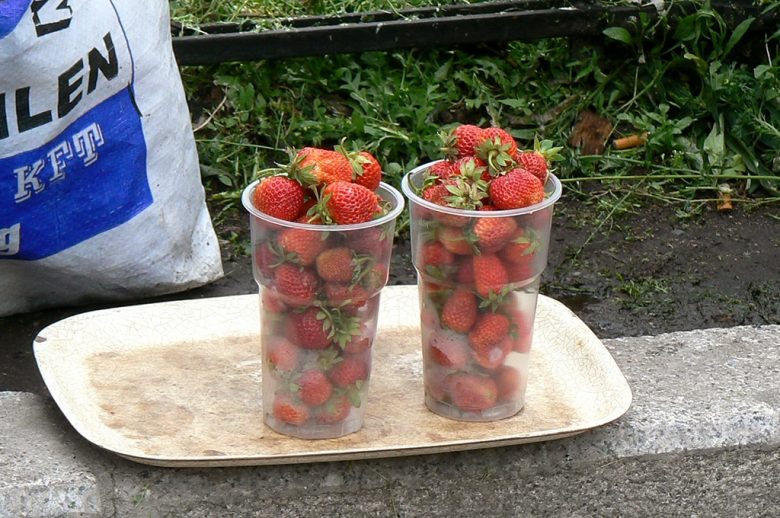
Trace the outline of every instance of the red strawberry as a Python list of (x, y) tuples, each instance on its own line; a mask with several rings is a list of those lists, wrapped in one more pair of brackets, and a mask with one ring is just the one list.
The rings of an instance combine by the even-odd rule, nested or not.
[(289, 394), (278, 394), (274, 399), (272, 411), (273, 415), (277, 420), (293, 425), (302, 425), (310, 418), (310, 410), (304, 405), (295, 401)]
[(318, 281), (316, 275), (312, 272), (308, 270), (299, 268), (290, 264), (282, 264), (275, 269), (274, 280), (277, 292), (281, 295), (283, 301), (288, 304), (295, 306), (304, 306), (313, 302), (318, 288)]
[(374, 156), (370, 153), (366, 151), (362, 151), (358, 153), (356, 161), (361, 171), (355, 174), (353, 178), (354, 183), (364, 186), (372, 191), (376, 191), (381, 181), (382, 173), (382, 167)]
[(493, 376), (497, 386), (498, 401), (504, 401), (511, 400), (515, 398), (520, 387), (520, 374), (518, 370), (513, 367), (504, 365), (498, 368)]
[(456, 289), (443, 305), (441, 316), (441, 324), (459, 333), (467, 333), (475, 323), (477, 316), (477, 300), (473, 293), (464, 289)]
[(519, 260), (513, 263), (509, 263), (506, 265), (508, 277), (510, 283), (519, 283), (532, 278), (536, 275), (541, 272), (541, 268), (537, 266), (536, 256), (533, 254), (520, 256)]
[(518, 165), (538, 178), (543, 184), (546, 180), (548, 172), (548, 165), (544, 156), (540, 153), (536, 151), (525, 151), (518, 153), (517, 158)]
[(533, 314), (527, 314), (513, 306), (508, 312), (512, 328), (511, 335), (513, 339), (513, 350), (520, 353), (528, 353), (532, 345), (533, 321)]
[(282, 372), (289, 373), (295, 370), (298, 364), (299, 358), (299, 348), (284, 337), (271, 337), (269, 341), (267, 357), (274, 368)]
[(506, 357), (512, 350), (513, 342), (510, 336), (506, 336), (500, 341), (486, 348), (473, 348), (472, 350), (474, 361), (482, 367), (489, 370), (493, 370), (502, 365)]
[(317, 185), (327, 185), (339, 181), (351, 182), (353, 170), (350, 161), (342, 154), (335, 151), (311, 147), (305, 147), (298, 152), (297, 158), (303, 157), (300, 161), (300, 167), (311, 167), (309, 174), (313, 176)]
[(364, 273), (361, 277), (361, 283), (369, 293), (373, 293), (382, 289), (387, 283), (389, 276), (389, 270), (387, 266), (381, 263), (375, 263), (371, 268), (364, 272)]
[(327, 186), (323, 191), (327, 213), (335, 224), (352, 224), (365, 222), (370, 220), (381, 211), (378, 196), (371, 190), (361, 185), (342, 181), (337, 181)]
[(489, 297), (491, 293), (500, 293), (508, 283), (508, 274), (502, 262), (496, 255), (489, 254), (477, 255), (472, 258), (473, 263), (474, 281), (477, 293), (483, 297)]
[(380, 257), (389, 256), (392, 245), (392, 241), (386, 233), (384, 228), (380, 226), (376, 226), (358, 230), (353, 230), (347, 233), (347, 240), (346, 245), (358, 254), (363, 254), (375, 257)]
[(431, 165), (428, 169), (426, 174), (429, 176), (436, 176), (440, 181), (451, 177), (456, 174), (456, 172), (453, 167), (453, 163), (447, 160), (442, 160)]
[(271, 176), (261, 181), (255, 189), (253, 196), (253, 202), (255, 207), (262, 212), (276, 218), (288, 221), (293, 221), (300, 215), (304, 202), (304, 190), (299, 182), (284, 176)]
[(300, 378), (296, 381), (300, 387), (300, 397), (303, 402), (310, 406), (318, 406), (329, 400), (334, 389), (324, 372), (313, 367), (302, 372)]
[(464, 373), (455, 373), (448, 377), (447, 383), (453, 404), (463, 411), (476, 412), (481, 412), (493, 406), (496, 402), (498, 394), (497, 388), (495, 383), (492, 379), (474, 374)]
[(466, 257), (460, 264), (456, 273), (456, 276), (458, 283), (461, 287), (465, 287), (473, 284), (474, 280), (473, 260), (470, 257)]
[(323, 326), (323, 321), (318, 319), (319, 309), (314, 306), (300, 313), (291, 313), (285, 323), (285, 334), (288, 339), (302, 348), (319, 350), (327, 348), (331, 343), (331, 339), (328, 335)]
[(344, 247), (337, 247), (322, 251), (316, 258), (316, 268), (319, 275), (324, 281), (341, 282), (345, 283), (353, 280), (354, 268), (352, 254), (348, 248)]
[(280, 296), (272, 290), (264, 289), (262, 292), (262, 311), (273, 314), (281, 314), (287, 312), (287, 307), (282, 301)]
[(316, 409), (314, 416), (316, 421), (320, 424), (335, 424), (344, 421), (348, 416), (352, 406), (348, 398), (344, 394), (334, 396), (330, 401)]
[(445, 225), (438, 230), (437, 237), (440, 243), (448, 250), (454, 254), (459, 255), (471, 255), (473, 252), (471, 242), (464, 232), (462, 228), (447, 226)]
[(361, 334), (357, 335), (354, 335), (344, 348), (344, 352), (348, 354), (358, 354), (366, 351), (371, 348), (372, 344), (370, 338)]
[(332, 382), (336, 385), (343, 388), (352, 385), (358, 381), (366, 380), (369, 376), (369, 367), (365, 360), (360, 356), (356, 355), (346, 355), (343, 360), (335, 365), (328, 371), (328, 375)]
[(468, 360), (468, 347), (463, 337), (451, 332), (445, 331), (437, 331), (432, 334), (428, 342), (428, 348), (431, 359), (437, 364), (447, 368), (460, 369), (464, 367)]
[(482, 253), (492, 253), (497, 251), (504, 247), (509, 241), (517, 227), (514, 219), (507, 217), (485, 217), (478, 220), (474, 226), (473, 230), (477, 240), (477, 243)]
[(325, 284), (324, 288), (326, 299), (330, 306), (338, 307), (348, 302), (350, 306), (357, 308), (362, 307), (371, 295), (360, 285), (351, 286), (347, 284), (339, 283), (329, 283)]
[(454, 176), (461, 175), (471, 169), (475, 170), (483, 169), (480, 177), (484, 180), (488, 181), (491, 177), (488, 170), (487, 164), (480, 158), (473, 156), (466, 156), (455, 161), (452, 166)]
[(428, 187), (422, 192), (422, 196), (425, 200), (438, 205), (446, 206), (447, 204), (446, 198), (452, 195), (447, 188), (448, 185), (454, 185), (454, 180), (449, 178), (440, 183), (437, 183)]
[(437, 401), (443, 401), (449, 396), (449, 388), (447, 384), (450, 379), (449, 373), (449, 369), (435, 368), (427, 368), (424, 373), (424, 388), (427, 395)]
[(512, 264), (523, 264), (528, 262), (529, 256), (532, 256), (537, 249), (539, 245), (538, 239), (533, 231), (526, 230), (522, 228), (517, 228), (506, 245), (500, 253), (501, 258), (506, 262)]
[(486, 351), (503, 340), (509, 334), (510, 328), (510, 324), (509, 320), (505, 315), (498, 313), (484, 313), (478, 317), (477, 321), (468, 335), (472, 348), (477, 351)]
[(261, 243), (255, 248), (254, 261), (256, 268), (262, 279), (272, 279), (274, 274), (273, 270), (273, 266), (278, 262), (278, 258), (273, 252), (268, 243)]
[[(483, 145), (487, 142), (491, 144), (487, 149), (497, 149), (499, 148), (511, 158), (517, 152), (517, 145), (515, 139), (506, 130), (496, 127), (491, 127), (483, 130), (481, 135), (482, 139), (482, 145), (480, 151), (482, 151), (487, 147)], [(480, 155), (480, 157), (487, 161), (489, 160), (484, 155)]]
[(429, 266), (440, 268), (446, 266), (452, 265), (454, 263), (455, 259), (454, 255), (441, 244), (437, 241), (434, 241), (423, 244), (421, 248), (419, 261), (425, 270)]
[(295, 263), (305, 266), (312, 265), (320, 252), (325, 248), (326, 244), (325, 237), (327, 235), (320, 231), (295, 228), (288, 228), (281, 231), (276, 242), (285, 255), (290, 255)]
[(542, 182), (536, 177), (523, 169), (517, 168), (512, 170), (503, 176), (496, 178), (489, 184), (488, 191), (492, 204), (499, 209), (505, 210), (525, 207), (539, 203), (544, 200), (544, 188)]
[(483, 130), (477, 126), (468, 124), (463, 124), (454, 128), (450, 134), (449, 143), (449, 154), (456, 158), (475, 155), (477, 146), (483, 141)]

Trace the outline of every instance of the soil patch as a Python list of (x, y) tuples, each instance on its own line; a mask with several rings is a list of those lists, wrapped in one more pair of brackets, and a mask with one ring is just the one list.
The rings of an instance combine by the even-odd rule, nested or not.
[[(566, 304), (601, 338), (646, 335), (703, 328), (745, 325), (780, 324), (780, 220), (774, 207), (746, 212), (738, 210), (727, 212), (706, 211), (692, 219), (680, 219), (672, 206), (649, 206), (603, 222), (589, 209), (576, 200), (564, 200), (556, 205), (549, 262), (542, 281), (542, 292)], [(44, 327), (62, 318), (102, 307), (91, 306), (43, 311), (0, 319), (0, 391), (24, 391), (48, 395), (37, 369), (32, 349), (33, 339)], [(143, 303), (177, 299), (213, 297), (257, 292), (251, 273), (251, 261), (238, 244), (247, 236), (247, 225), (240, 219), (219, 225), (218, 232), (222, 237), (233, 234), (239, 238), (223, 243), (225, 277), (207, 286), (183, 293), (136, 302)], [(391, 285), (416, 284), (416, 275), (411, 263), (408, 239), (398, 238), (389, 276)]]

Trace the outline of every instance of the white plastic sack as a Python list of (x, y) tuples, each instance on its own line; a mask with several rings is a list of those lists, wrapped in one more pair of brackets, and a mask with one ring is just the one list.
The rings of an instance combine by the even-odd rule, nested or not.
[(178, 69), (172, 53), (167, 1), (123, 2), (108, 0), (1, 0), (0, 5), (0, 316), (46, 307), (103, 300), (117, 301), (183, 290), (205, 284), (223, 275), (218, 244), (205, 202), (190, 119)]

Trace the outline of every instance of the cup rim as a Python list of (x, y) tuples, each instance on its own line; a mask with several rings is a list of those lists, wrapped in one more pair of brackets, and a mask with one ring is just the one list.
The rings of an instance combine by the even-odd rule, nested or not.
[(403, 192), (411, 201), (428, 209), (453, 215), (476, 217), (509, 217), (523, 215), (533, 213), (547, 208), (553, 205), (560, 197), (562, 193), (562, 185), (559, 179), (553, 173), (548, 173), (547, 181), (552, 182), (553, 190), (542, 202), (526, 207), (506, 210), (484, 211), (462, 209), (434, 204), (417, 195), (412, 188), (409, 178), (428, 168), (435, 163), (441, 162), (444, 160), (436, 160), (417, 166), (402, 177), (401, 187)]
[(396, 219), (403, 210), (405, 205), (405, 199), (398, 190), (385, 182), (381, 182), (376, 192), (383, 191), (388, 193), (395, 205), (389, 212), (382, 217), (361, 223), (342, 225), (338, 224), (324, 225), (297, 222), (280, 219), (259, 211), (252, 203), (252, 194), (256, 186), (260, 183), (261, 179), (258, 179), (249, 184), (244, 190), (241, 197), (242, 204), (247, 211), (253, 216), (266, 221), (277, 225), (307, 230), (332, 231), (358, 230), (382, 225)]

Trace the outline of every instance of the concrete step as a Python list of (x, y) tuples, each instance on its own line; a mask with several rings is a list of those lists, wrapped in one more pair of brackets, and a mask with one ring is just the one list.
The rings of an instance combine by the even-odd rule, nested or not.
[(632, 387), (634, 398), (631, 409), (615, 422), (571, 438), (535, 444), (401, 458), (313, 464), (236, 468), (186, 469), (157, 468), (133, 463), (92, 446), (75, 432), (50, 400), (26, 393), (0, 392), (0, 517), (110, 516), (354, 516), (475, 516), (777, 516), (780, 507), (780, 325), (701, 330), (604, 341)]

